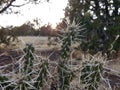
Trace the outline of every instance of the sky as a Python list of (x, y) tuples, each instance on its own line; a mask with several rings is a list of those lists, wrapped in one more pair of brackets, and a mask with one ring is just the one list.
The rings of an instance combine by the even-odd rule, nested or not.
[[(13, 8), (13, 10), (20, 10), (20, 14), (6, 14), (0, 15), (0, 26), (11, 26), (9, 25), (19, 26), (28, 21), (33, 21), (33, 19), (37, 18), (41, 20), (41, 25), (48, 24), (48, 23), (52, 24), (52, 27), (54, 27), (57, 25), (55, 24), (61, 21), (61, 18), (65, 17), (64, 16), (64, 8), (65, 8), (67, 4), (67, 0), (50, 0), (50, 2), (49, 3), (45, 2), (39, 3), (41, 4), (33, 5), (35, 4), (30, 4), (23, 6), (19, 8)], [(18, 0), (18, 1), (13, 4), (18, 4), (22, 3), (22, 0)]]

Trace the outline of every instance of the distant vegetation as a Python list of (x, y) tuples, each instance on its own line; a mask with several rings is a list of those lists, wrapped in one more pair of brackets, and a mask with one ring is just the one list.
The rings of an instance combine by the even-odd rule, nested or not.
[(5, 27), (7, 28), (2, 27), (0, 30), (1, 31), (2, 31), (9, 35), (23, 36), (56, 36), (57, 35), (57, 31), (54, 29), (52, 29), (51, 25), (46, 25), (42, 26), (38, 29), (36, 29), (30, 25), (24, 24), (23, 25), (16, 27)]

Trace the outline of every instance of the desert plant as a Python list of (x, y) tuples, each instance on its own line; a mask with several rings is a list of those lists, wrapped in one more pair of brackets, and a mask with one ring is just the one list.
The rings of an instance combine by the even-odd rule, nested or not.
[[(111, 43), (116, 39), (114, 38), (118, 35), (120, 35), (120, 12), (119, 14), (120, 1), (118, 0), (79, 0), (73, 1), (75, 0), (69, 0), (68, 3), (67, 7), (65, 9), (65, 17), (70, 20), (71, 24), (75, 19), (76, 23), (78, 20), (85, 24), (86, 30), (87, 33), (85, 34), (86, 38), (86, 41), (82, 43), (82, 49), (86, 50), (86, 52), (89, 48), (90, 53), (96, 54), (95, 53), (99, 52), (97, 51), (102, 51), (104, 53), (109, 52), (109, 50)], [(119, 46), (120, 37), (116, 42), (113, 47), (113, 51), (114, 50), (118, 51), (120, 48), (120, 44)], [(112, 6), (114, 7), (110, 9), (108, 8)]]
[(3, 43), (8, 45), (10, 42), (10, 38), (7, 34), (7, 31), (2, 29), (0, 31), (0, 43)]
[(3, 43), (7, 45), (10, 45), (10, 43), (16, 40), (17, 40), (17, 38), (15, 34), (9, 35), (8, 36), (8, 31), (4, 28), (2, 27), (0, 30), (0, 44)]
[(70, 83), (73, 79), (75, 76), (73, 72), (67, 67), (68, 66), (64, 64), (66, 63), (59, 63), (58, 66), (59, 79), (60, 85), (59, 86), (60, 90), (69, 90), (70, 84)]
[[(48, 69), (48, 64), (47, 60), (39, 62), (39, 61), (35, 61), (34, 49), (33, 45), (31, 44), (26, 44), (26, 47), (23, 49), (24, 53), (23, 57), (22, 57), (14, 64), (18, 64), (17, 68), (18, 67), (19, 67), (16, 73), (13, 68), (13, 71), (5, 75), (3, 74), (1, 74), (0, 79), (1, 79), (0, 82), (1, 80), (0, 85), (2, 90), (5, 90), (3, 89), (8, 90), (41, 90), (42, 88), (45, 84), (44, 80), (45, 81), (47, 81)], [(36, 64), (35, 62), (36, 62), (38, 63)]]
[[(6, 80), (7, 82), (8, 78), (7, 77), (0, 75), (0, 82), (1, 86), (3, 86), (7, 85), (9, 82), (5, 83)], [(1, 87), (1, 88), (2, 88), (3, 87)]]
[(24, 69), (23, 69), (25, 74), (27, 74), (31, 72), (33, 67), (34, 55), (33, 57), (34, 50), (34, 46), (33, 48), (32, 44), (26, 44), (26, 46), (23, 50), (25, 53), (24, 59), (25, 57), (24, 65)]
[(103, 71), (103, 64), (98, 61), (94, 60), (88, 60), (90, 61), (86, 61), (82, 62), (82, 67), (81, 74), (80, 78), (83, 85), (83, 89), (86, 90), (97, 90), (101, 79), (101, 75)]
[[(32, 44), (26, 44), (26, 46), (23, 50), (23, 55), (18, 61), (14, 63), (13, 68), (14, 66), (13, 71), (9, 71), (11, 72), (7, 74), (2, 74), (1, 72), (0, 79), (0, 89), (5, 90), (46, 90), (46, 86), (51, 90), (98, 90), (101, 80), (102, 82), (103, 79), (107, 85), (108, 83), (106, 83), (107, 82), (111, 80), (107, 80), (104, 76), (105, 69), (104, 60), (105, 62), (107, 58), (105, 57), (100, 53), (97, 54), (93, 56), (94, 55), (84, 55), (86, 56), (82, 58), (82, 61), (77, 60), (76, 58), (72, 58), (72, 55), (76, 48), (73, 47), (75, 43), (80, 43), (83, 39), (84, 37), (80, 34), (83, 32), (84, 28), (79, 24), (72, 23), (74, 24), (70, 25), (72, 24), (68, 24), (67, 28), (63, 33), (60, 40), (61, 44), (61, 49), (59, 61), (58, 63), (58, 60), (54, 61), (53, 62), (49, 59), (52, 54), (51, 54), (45, 58), (41, 56), (37, 56), (35, 53), (34, 55), (35, 49)], [(0, 66), (0, 69), (7, 66), (8, 67), (7, 65), (3, 66)], [(111, 43), (114, 44), (115, 42)], [(108, 75), (110, 74), (108, 73), (107, 73)]]
[(71, 53), (73, 49), (72, 46), (73, 46), (75, 42), (79, 42), (83, 36), (81, 34), (82, 31), (84, 30), (82, 25), (78, 24), (77, 24), (73, 22), (72, 24), (68, 24), (66, 29), (65, 32), (64, 32), (62, 37), (60, 37), (62, 41), (61, 50), (61, 60), (58, 64), (58, 68), (59, 78), (60, 85), (59, 86), (60, 90), (69, 90), (70, 84), (73, 79), (75, 76), (75, 75), (71, 69), (70, 68), (67, 62), (69, 62), (70, 53)]
[[(24, 58), (25, 58), (24, 64), (23, 71), (25, 75), (29, 75), (24, 79), (28, 79), (26, 80), (30, 81), (34, 79), (35, 79), (34, 83), (32, 83), (32, 85), (34, 88), (33, 89), (37, 88), (35, 89), (39, 90), (43, 87), (44, 83), (44, 79), (45, 81), (47, 76), (48, 62), (46, 60), (40, 63), (42, 64), (38, 65), (39, 69), (37, 70), (33, 68), (35, 68), (34, 65), (35, 67), (34, 62), (34, 57), (33, 52), (34, 54), (34, 48), (32, 44), (27, 44), (25, 48), (24, 49), (25, 54)], [(32, 77), (35, 75), (37, 77)]]
[(81, 33), (86, 29), (82, 26), (84, 25), (80, 25), (80, 23), (76, 24), (74, 21), (72, 24), (67, 24), (67, 28), (65, 29), (65, 33), (64, 31), (62, 36), (60, 36), (62, 44), (61, 47), (61, 55), (62, 59), (68, 59), (66, 58), (70, 56), (69, 55), (73, 49), (71, 47), (75, 44), (77, 43), (75, 42), (79, 42), (79, 44), (81, 40), (82, 41), (84, 37)]
[(41, 70), (39, 70), (39, 73), (37, 78), (37, 82), (34, 83), (34, 85), (37, 89), (41, 89), (39, 88), (43, 87), (44, 83), (45, 83), (44, 80), (47, 80), (47, 76), (48, 72), (47, 74), (48, 65), (49, 65), (47, 61), (43, 62), (45, 63), (42, 63), (41, 67), (40, 65)]

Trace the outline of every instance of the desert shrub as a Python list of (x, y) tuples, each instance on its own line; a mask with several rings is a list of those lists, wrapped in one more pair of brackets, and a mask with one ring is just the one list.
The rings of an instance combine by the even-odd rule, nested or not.
[(5, 28), (1, 28), (0, 31), (0, 44), (3, 43), (7, 45), (9, 45), (9, 44), (17, 39), (16, 35), (14, 34), (9, 35), (7, 30)]
[(10, 38), (7, 34), (7, 31), (3, 29), (1, 29), (0, 32), (0, 43), (3, 43), (8, 45), (10, 42)]

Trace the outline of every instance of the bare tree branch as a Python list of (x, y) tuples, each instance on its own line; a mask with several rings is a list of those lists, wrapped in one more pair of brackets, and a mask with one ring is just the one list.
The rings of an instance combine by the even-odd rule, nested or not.
[(8, 4), (0, 10), (0, 14), (7, 10), (12, 4), (14, 1), (17, 1), (15, 0), (11, 0), (9, 4)]
[[(40, 0), (27, 0), (29, 1), (25, 0), (27, 2), (19, 5), (15, 5), (12, 3), (18, 0), (11, 0), (9, 1), (5, 0), (7, 1), (2, 3), (7, 5), (6, 6), (0, 8), (3, 8), (0, 10), (0, 14), (7, 10), (8, 8), (12, 6), (13, 7), (20, 7), (30, 3), (30, 2), (34, 4), (38, 4), (42, 1)], [(1, 0), (0, 1), (0, 6), (2, 4), (1, 1)], [(45, 0), (45, 1), (49, 2), (49, 0)]]
[(13, 5), (13, 4), (10, 6), (16, 7), (20, 7), (30, 3), (30, 1), (29, 1), (25, 3), (20, 5)]

